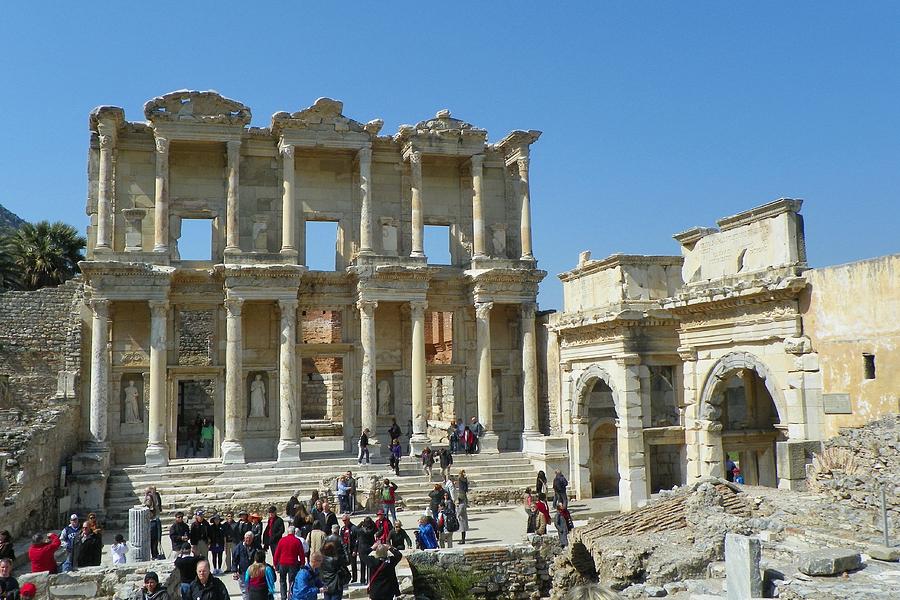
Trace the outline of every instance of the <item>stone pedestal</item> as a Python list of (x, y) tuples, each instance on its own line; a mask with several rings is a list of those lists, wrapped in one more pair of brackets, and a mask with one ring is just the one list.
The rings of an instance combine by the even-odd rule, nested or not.
[(762, 580), (759, 567), (760, 566), (761, 550), (760, 540), (735, 534), (727, 533), (725, 540), (725, 552), (727, 596), (727, 600), (749, 600), (762, 597)]
[(485, 454), (494, 454), (499, 453), (499, 436), (492, 432), (486, 432), (483, 437), (479, 439), (479, 443), (480, 453)]
[(147, 561), (152, 559), (150, 548), (150, 510), (143, 506), (135, 506), (129, 510), (129, 532), (128, 536), (129, 552), (129, 562)]
[(72, 474), (70, 480), (71, 493), (74, 498), (74, 509), (84, 513), (101, 510), (105, 507), (106, 484), (109, 474), (110, 455), (108, 450), (96, 449), (89, 444), (85, 451), (72, 455)]

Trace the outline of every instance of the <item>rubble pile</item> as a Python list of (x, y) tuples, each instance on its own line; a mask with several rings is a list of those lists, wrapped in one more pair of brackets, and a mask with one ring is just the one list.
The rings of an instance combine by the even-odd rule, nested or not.
[(824, 495), (838, 504), (854, 509), (865, 511), (867, 521), (877, 528), (880, 528), (881, 490), (884, 486), (892, 539), (900, 538), (900, 413), (885, 416), (862, 427), (841, 429), (839, 435), (825, 442), (823, 455), (817, 457), (809, 473), (810, 489)]
[(724, 537), (729, 532), (748, 534), (758, 530), (763, 523), (753, 523), (754, 505), (737, 487), (718, 479), (710, 479), (664, 493), (660, 499), (639, 510), (590, 523), (575, 530), (569, 552), (557, 559), (554, 566), (554, 591), (567, 589), (583, 581), (599, 580), (621, 590), (635, 584), (661, 586), (669, 582), (706, 576), (709, 563), (723, 559)]

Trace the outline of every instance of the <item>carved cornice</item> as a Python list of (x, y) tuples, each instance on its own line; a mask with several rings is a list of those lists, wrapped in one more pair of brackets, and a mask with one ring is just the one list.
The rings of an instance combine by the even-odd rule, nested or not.
[(663, 307), (678, 315), (691, 314), (734, 309), (743, 306), (789, 300), (795, 300), (808, 284), (807, 280), (801, 276), (786, 276), (782, 277), (727, 280), (732, 285), (725, 285), (726, 282), (715, 282), (705, 287), (684, 287), (682, 292), (673, 297), (660, 301)]
[(356, 134), (365, 134), (374, 140), (383, 126), (383, 120), (375, 119), (363, 124), (342, 114), (343, 105), (341, 101), (325, 97), (319, 97), (311, 106), (293, 113), (282, 111), (273, 114), (271, 121), (271, 131), (276, 135), (286, 130), (309, 129), (326, 129), (337, 135)]
[(485, 140), (487, 135), (486, 130), (474, 127), (471, 123), (452, 117), (450, 110), (444, 109), (437, 112), (434, 118), (421, 121), (414, 126), (408, 125), (401, 125), (393, 139), (400, 142), (405, 142), (418, 137), (433, 137), (449, 139), (454, 138), (458, 139), (467, 137)]
[(622, 266), (659, 266), (666, 267), (683, 265), (684, 259), (680, 256), (652, 255), (633, 255), (616, 253), (602, 259), (588, 260), (573, 269), (559, 274), (558, 277), (561, 281), (566, 282), (607, 269)]

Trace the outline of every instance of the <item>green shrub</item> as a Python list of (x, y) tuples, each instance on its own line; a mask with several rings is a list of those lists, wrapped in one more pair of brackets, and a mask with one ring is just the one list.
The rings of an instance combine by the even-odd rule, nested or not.
[(414, 565), (413, 569), (414, 573), (414, 589), (416, 597), (422, 596), (435, 600), (468, 600), (474, 597), (472, 589), (478, 581), (478, 577), (468, 569), (461, 569), (445, 568), (429, 565)]

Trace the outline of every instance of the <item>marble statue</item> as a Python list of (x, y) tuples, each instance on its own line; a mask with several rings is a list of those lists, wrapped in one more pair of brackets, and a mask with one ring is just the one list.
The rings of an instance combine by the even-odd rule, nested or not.
[(250, 387), (250, 417), (266, 417), (266, 387), (261, 375), (257, 374)]
[(378, 415), (388, 415), (393, 414), (392, 399), (392, 393), (389, 381), (385, 380), (381, 380), (378, 384), (377, 391), (377, 402), (376, 411)]
[(139, 392), (133, 380), (129, 380), (127, 385), (124, 389), (124, 423), (138, 423), (142, 422), (139, 400)]

